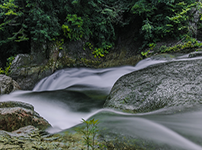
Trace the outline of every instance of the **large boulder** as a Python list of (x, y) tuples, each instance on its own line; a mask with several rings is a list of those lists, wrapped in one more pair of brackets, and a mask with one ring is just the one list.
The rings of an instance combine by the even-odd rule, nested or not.
[(17, 82), (12, 79), (12, 78), (2, 74), (0, 74), (0, 95), (3, 94), (8, 94), (16, 90), (20, 90), (20, 87)]
[(111, 91), (104, 105), (105, 107), (117, 109), (122, 111), (135, 113), (140, 112), (147, 112), (155, 110), (166, 107), (167, 108), (186, 108), (194, 106), (202, 103), (202, 72), (201, 74), (202, 66), (202, 59), (197, 59), (195, 60), (177, 61), (164, 63), (151, 66), (147, 68), (130, 73), (122, 77), (116, 82)]
[(26, 54), (18, 54), (13, 61), (11, 66), (11, 70), (12, 69), (18, 68), (17, 69), (20, 67), (27, 66), (27, 65), (31, 65), (31, 64), (33, 60), (33, 59), (30, 55)]
[(15, 102), (11, 101), (9, 102), (0, 102), (0, 130), (13, 131), (25, 126), (32, 125), (42, 130), (48, 128), (50, 125), (46, 120), (41, 117), (38, 113), (34, 111), (34, 107), (32, 105), (20, 102)]
[(39, 64), (42, 62), (37, 62), (35, 55), (21, 54), (20, 54), (16, 56), (12, 63), (9, 76), (11, 76), (20, 86), (22, 90), (32, 90), (37, 82), (38, 82), (43, 78), (51, 74), (51, 68), (44, 68), (44, 64)]

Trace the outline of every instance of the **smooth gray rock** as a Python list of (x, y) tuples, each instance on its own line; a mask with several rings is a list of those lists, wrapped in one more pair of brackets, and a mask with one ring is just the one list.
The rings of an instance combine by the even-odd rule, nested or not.
[(182, 61), (170, 62), (159, 64), (137, 71), (135, 71), (122, 77), (116, 82), (111, 91), (104, 105), (106, 107), (117, 109), (122, 111), (135, 113), (140, 112), (147, 112), (155, 110), (166, 107), (167, 108), (172, 107), (179, 107), (186, 108), (194, 106), (202, 103), (202, 59), (192, 60)]
[(18, 54), (13, 61), (11, 67), (11, 69), (19, 68), (20, 67), (30, 65), (32, 63), (32, 59), (30, 55), (26, 54)]
[(16, 90), (20, 90), (20, 87), (17, 82), (12, 79), (12, 78), (2, 74), (0, 74), (0, 95), (3, 94), (8, 94)]
[(44, 64), (39, 64), (36, 59), (33, 55), (23, 54), (18, 54), (13, 61), (11, 67), (9, 76), (11, 76), (20, 86), (22, 90), (32, 90), (37, 82), (38, 82), (43, 78), (51, 74), (51, 68), (46, 68), (45, 69)]

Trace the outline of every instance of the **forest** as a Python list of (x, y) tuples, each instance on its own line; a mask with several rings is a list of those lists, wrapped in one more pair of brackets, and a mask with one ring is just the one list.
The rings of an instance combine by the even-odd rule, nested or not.
[[(0, 0), (0, 59), (2, 62), (3, 66), (5, 66), (7, 59), (11, 56), (21, 53), (30, 53), (31, 49), (33, 43), (41, 44), (54, 41), (72, 41), (83, 40), (88, 41), (85, 43), (93, 43), (94, 47), (92, 53), (98, 56), (102, 57), (114, 47), (121, 31), (127, 30), (127, 27), (132, 25), (135, 35), (134, 42), (141, 42), (140, 50), (136, 53), (140, 53), (147, 47), (153, 47), (158, 42), (170, 38), (174, 38), (179, 40), (184, 39), (192, 42), (196, 42), (196, 32), (201, 29), (201, 14), (199, 10), (201, 9), (202, 5), (198, 0), (119, 0)], [(192, 24), (193, 23), (197, 23), (197, 31)]]

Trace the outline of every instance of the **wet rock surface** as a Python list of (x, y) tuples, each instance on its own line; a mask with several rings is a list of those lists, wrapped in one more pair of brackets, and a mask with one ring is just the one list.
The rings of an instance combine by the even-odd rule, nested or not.
[[(12, 150), (40, 150), (38, 149), (45, 150), (86, 150), (87, 148), (86, 142), (84, 141), (83, 137), (83, 133), (82, 133), (77, 130), (81, 130), (83, 128), (78, 127), (74, 129), (66, 130), (54, 134), (50, 134), (33, 126), (27, 126), (19, 129), (15, 131), (11, 132), (0, 130), (0, 149), (3, 150), (11, 149)], [(105, 142), (101, 140), (101, 141), (96, 138), (95, 143), (96, 143), (95, 150), (103, 149), (107, 149), (105, 148), (103, 146), (105, 145), (109, 147), (109, 144), (103, 143)], [(107, 148), (108, 149), (114, 150), (113, 149), (115, 148)], [(110, 145), (112, 147), (113, 144)]]
[(190, 53), (188, 57), (191, 58), (199, 56), (202, 56), (202, 49), (199, 50), (201, 51), (198, 51)]
[(81, 136), (73, 135), (68, 133), (59, 134), (49, 135), (40, 130), (39, 129), (32, 126), (28, 126), (21, 128), (18, 130), (12, 132), (8, 132), (1, 130), (0, 131), (0, 149), (3, 150), (9, 150), (7, 149), (14, 150), (32, 150), (30, 149), (37, 150), (41, 149), (46, 150), (63, 150), (70, 149), (68, 150), (79, 149), (84, 149), (87, 147), (81, 142), (82, 138)]
[(34, 111), (34, 107), (31, 105), (24, 103), (20, 102), (16, 102), (10, 101), (12, 102), (7, 101), (9, 102), (0, 102), (0, 129), (2, 130), (9, 131), (13, 131), (25, 126), (32, 125), (42, 130), (47, 128), (51, 125), (36, 112)]
[[(15, 131), (11, 132), (0, 130), (0, 149), (3, 150), (40, 150), (38, 149), (47, 150), (84, 150), (88, 149), (86, 143), (84, 139), (83, 133), (79, 132), (79, 130), (84, 129), (79, 127), (72, 129), (53, 134), (49, 134), (32, 126), (27, 126), (19, 129)], [(106, 150), (104, 149), (110, 150), (123, 149), (132, 150), (137, 149), (141, 150), (145, 150), (145, 148), (141, 148), (140, 146), (136, 145), (134, 145), (134, 140), (130, 140), (125, 143), (126, 141), (125, 137), (118, 137), (120, 138), (114, 137), (118, 135), (106, 135), (104, 132), (99, 134), (100, 135), (95, 138), (95, 142), (94, 149), (97, 150)]]
[(44, 130), (51, 126), (50, 124), (36, 113), (33, 106), (29, 104), (21, 102), (15, 102), (13, 101), (9, 102), (0, 102), (0, 150), (26, 150), (37, 149), (50, 150), (77, 149), (84, 149), (87, 147), (83, 141), (83, 137), (79, 132), (73, 133), (69, 133), (68, 131), (64, 131), (60, 133), (50, 134)]
[(202, 59), (197, 60), (177, 61), (164, 63), (151, 66), (138, 71), (135, 71), (122, 77), (116, 82), (111, 91), (104, 105), (106, 107), (112, 108), (123, 111), (135, 113), (140, 112), (147, 112), (158, 109), (166, 107), (191, 107), (202, 103), (202, 76), (201, 72), (202, 68)]
[(12, 79), (12, 78), (2, 74), (0, 74), (0, 95), (3, 94), (8, 94), (14, 91), (19, 90), (20, 90), (20, 87), (17, 82)]

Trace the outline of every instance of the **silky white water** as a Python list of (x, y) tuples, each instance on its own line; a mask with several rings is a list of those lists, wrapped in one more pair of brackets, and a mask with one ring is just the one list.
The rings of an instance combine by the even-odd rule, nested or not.
[(52, 128), (48, 130), (51, 133), (57, 132), (74, 126), (80, 123), (82, 118), (86, 119), (92, 117), (100, 121), (99, 128), (107, 128), (108, 132), (118, 133), (132, 137), (150, 140), (156, 143), (162, 143), (172, 147), (173, 145), (175, 149), (199, 150), (202, 149), (202, 106), (188, 110), (189, 111), (174, 114), (165, 112), (169, 111), (165, 109), (158, 110), (154, 112), (135, 114), (127, 114), (107, 109), (102, 108), (105, 100), (115, 82), (122, 76), (128, 73), (159, 63), (163, 63), (169, 61), (176, 61), (183, 60), (187, 61), (185, 56), (179, 58), (175, 58), (168, 60), (160, 60), (146, 59), (138, 63), (135, 67), (127, 66), (102, 69), (76, 68), (60, 70), (40, 81), (32, 91), (17, 91), (8, 95), (4, 95), (0, 96), (0, 101), (20, 101), (32, 104), (35, 110), (51, 124)]

